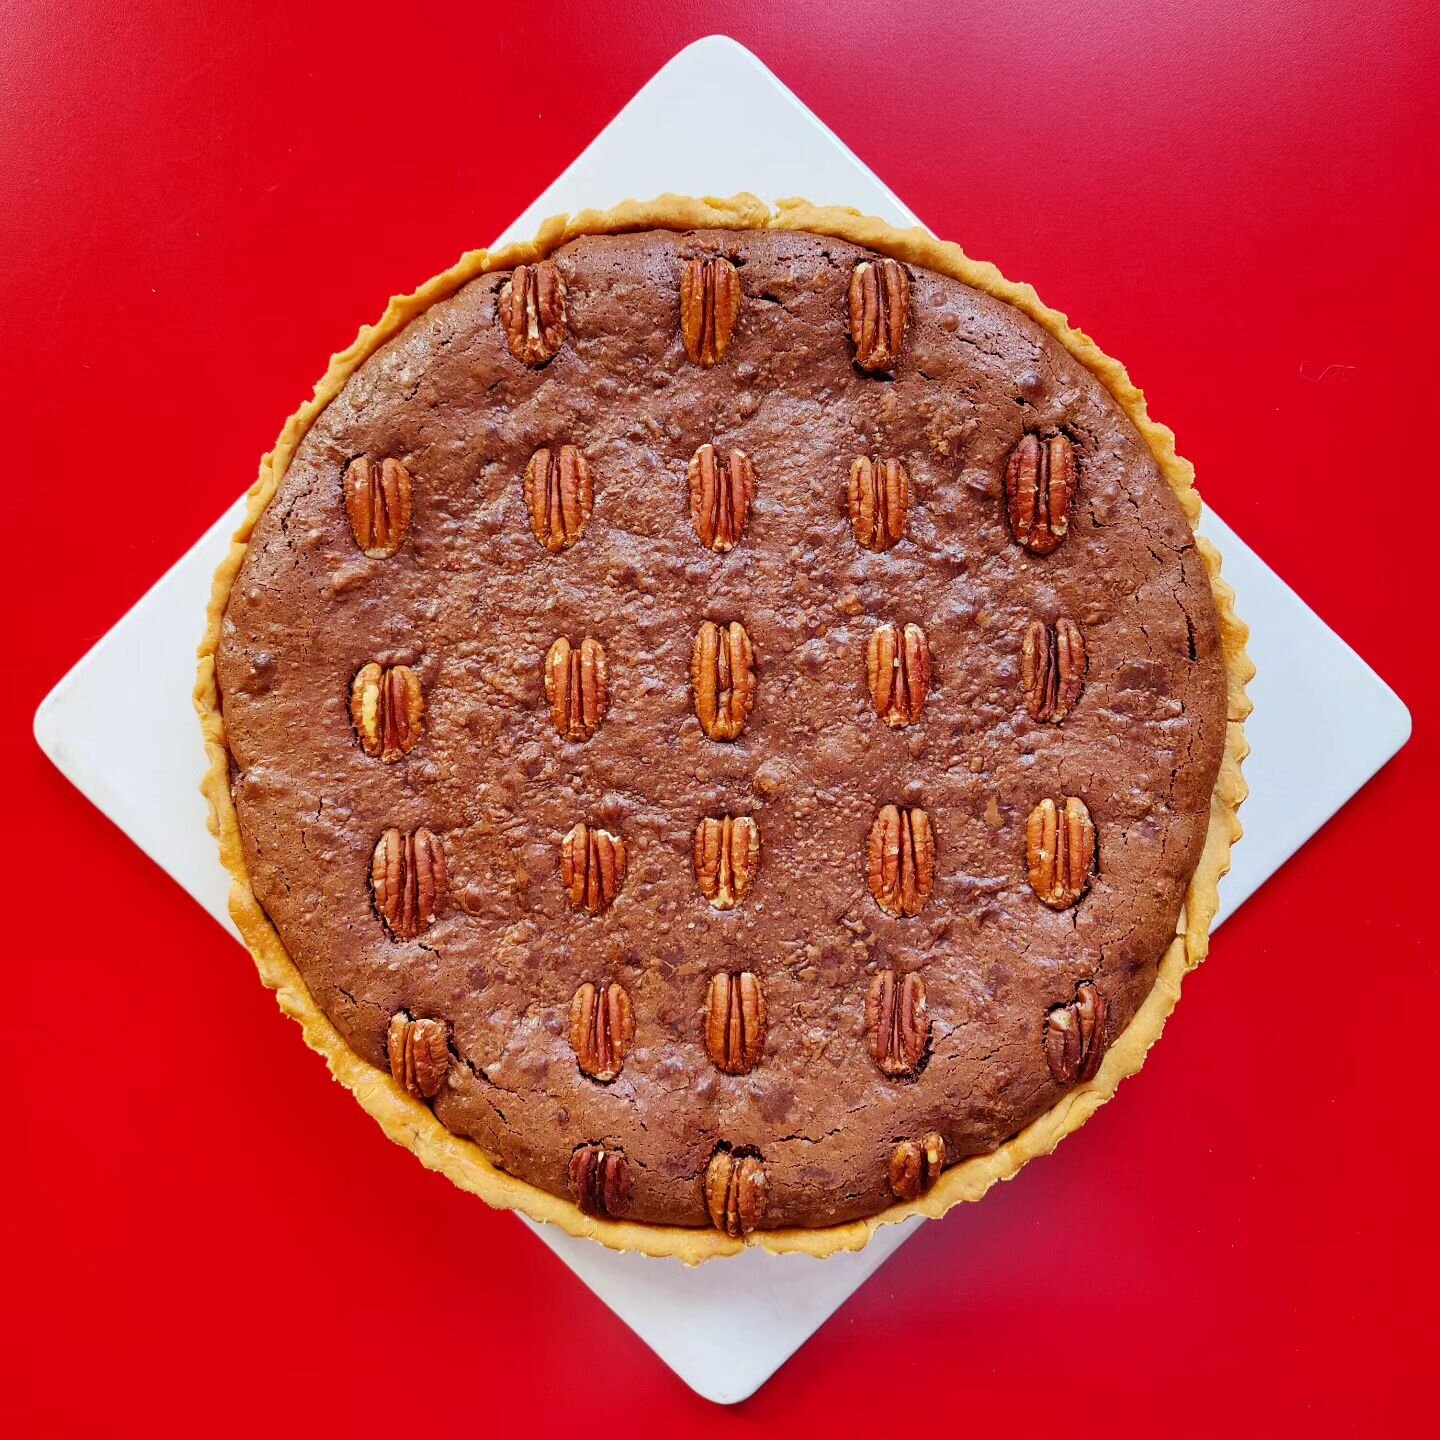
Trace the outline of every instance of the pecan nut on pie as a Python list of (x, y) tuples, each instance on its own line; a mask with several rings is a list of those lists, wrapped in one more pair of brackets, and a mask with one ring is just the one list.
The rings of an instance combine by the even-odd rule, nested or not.
[(196, 692), (213, 766), (205, 786), (234, 887), (232, 910), (268, 985), (387, 1134), (486, 1200), (618, 1247), (701, 1260), (752, 1245), (820, 1253), (863, 1245), (876, 1224), (970, 1200), (1075, 1129), (1142, 1061), (1205, 946), (1243, 792), (1244, 638), (1211, 547), (1196, 537), (1192, 474), (1121, 369), (1025, 288), (930, 237), (836, 209), (671, 197), (550, 222), (533, 243), (469, 256), (361, 332), (264, 460), (245, 526), (217, 580)]

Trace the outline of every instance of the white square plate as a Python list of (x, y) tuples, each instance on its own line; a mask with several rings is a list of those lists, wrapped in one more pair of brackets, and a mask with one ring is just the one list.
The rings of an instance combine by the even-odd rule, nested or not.
[[(36, 739), (61, 772), (225, 926), (228, 879), (217, 860), (198, 787), (206, 761), (191, 704), (195, 653), (212, 577), (244, 512), (238, 501), (56, 686), (35, 715)], [(751, 54), (725, 36), (700, 40), (676, 56), (647, 84), (559, 179), (499, 239), (530, 237), (545, 216), (668, 191), (722, 195), (748, 190), (771, 200), (793, 195), (848, 204), (900, 224), (918, 224), (915, 215)], [(1223, 887), (1223, 906), (1232, 911), (1404, 744), (1410, 733), (1409, 714), (1392, 690), (1212, 513), (1202, 527), (1221, 549), (1242, 617), (1253, 627), (1251, 650), (1257, 666), (1245, 838)], [(906, 1238), (913, 1225), (884, 1228), (863, 1252), (822, 1261), (751, 1253), (692, 1271), (675, 1262), (615, 1254), (547, 1227), (530, 1228), (698, 1393), (718, 1402), (732, 1403), (753, 1393)]]

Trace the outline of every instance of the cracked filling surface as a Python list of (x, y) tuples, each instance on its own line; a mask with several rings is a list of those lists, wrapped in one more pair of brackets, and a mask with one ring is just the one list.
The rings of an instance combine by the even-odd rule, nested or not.
[[(1065, 1096), (1045, 1057), (1046, 1016), (1090, 980), (1104, 993), (1112, 1042), (1150, 991), (1204, 839), (1225, 733), (1225, 676), (1209, 576), (1176, 500), (1142, 439), (1096, 378), (1018, 311), (955, 280), (912, 266), (905, 344), (891, 376), (867, 375), (854, 364), (846, 293), (860, 247), (806, 233), (705, 231), (581, 237), (553, 256), (567, 289), (567, 336), (553, 360), (532, 369), (511, 355), (497, 307), (508, 272), (486, 274), (418, 317), (363, 364), (310, 428), (256, 530), (227, 606), (217, 661), (238, 818), (253, 887), (319, 1005), (358, 1055), (387, 1070), (386, 1031), (398, 1011), (447, 1023), (451, 1060), (432, 1109), (506, 1171), (565, 1197), (576, 1147), (597, 1143), (626, 1157), (631, 1220), (706, 1226), (705, 1171), (718, 1145), (763, 1156), (768, 1193), (762, 1226), (820, 1226), (869, 1215), (895, 1203), (888, 1170), (897, 1144), (939, 1133), (949, 1162), (992, 1150)], [(1052, 555), (1033, 556), (1011, 538), (1001, 486), (1007, 456), (1027, 431), (1073, 441), (1079, 475), (1068, 535)], [(449, 892), (416, 940), (394, 940), (377, 916), (369, 881), (375, 842), (389, 828), (428, 829), (443, 842)], [(1099, 870), (1077, 906), (1049, 910), (1027, 883), (1026, 819), (1039, 800), (1081, 797), (1096, 825)], [(694, 714), (689, 667), (697, 628), (739, 619), (755, 648), (755, 706), (734, 743), (706, 739)], [(923, 807), (934, 831), (934, 892), (918, 916), (884, 914), (867, 884), (867, 836), (883, 805)], [(351, 724), (350, 685), (369, 662), (413, 667), (425, 694), (422, 738), (394, 764), (366, 755)], [(410, 533), (393, 557), (366, 559), (347, 524), (340, 477), (360, 455), (401, 459), (415, 480)], [(555, 554), (538, 544), (521, 490), (532, 454), (569, 443), (584, 453), (593, 483), (593, 510), (580, 541)], [(543, 689), (544, 656), (559, 635), (600, 640), (609, 659), (609, 712), (588, 742), (557, 736)], [(686, 466), (705, 443), (750, 456), (756, 489), (741, 541), (726, 554), (704, 548), (691, 523)], [(889, 1079), (871, 1057), (864, 1022), (871, 978), (889, 968), (923, 977), (931, 1032), (918, 1074)], [(1032, 720), (1021, 690), (1021, 646), (1029, 622), (1078, 623), (1089, 659), (1082, 695), (1061, 725)], [(715, 254), (736, 264), (744, 298), (729, 349), (711, 369), (687, 360), (680, 329), (680, 275), (687, 260)], [(910, 621), (926, 630), (933, 668), (919, 720), (893, 729), (875, 712), (865, 670), (871, 631)], [(719, 970), (758, 975), (768, 1016), (762, 1056), (747, 1074), (722, 1074), (705, 1049), (707, 985)], [(860, 549), (846, 509), (850, 462), (860, 455), (902, 459), (912, 482), (905, 538), (883, 554)], [(759, 868), (738, 908), (714, 910), (697, 888), (692, 845), (701, 818), (752, 815), (760, 830)], [(618, 1077), (602, 1084), (579, 1070), (569, 1028), (576, 988), (608, 980), (629, 992), (635, 1032)], [(571, 906), (561, 876), (561, 840), (581, 820), (622, 837), (629, 861), (613, 905), (597, 916)]]

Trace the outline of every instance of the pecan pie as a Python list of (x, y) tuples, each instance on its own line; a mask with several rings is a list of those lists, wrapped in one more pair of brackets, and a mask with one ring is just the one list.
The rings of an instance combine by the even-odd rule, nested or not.
[(1119, 367), (1032, 294), (946, 244), (840, 210), (668, 198), (549, 224), (534, 243), (466, 258), (361, 334), (266, 457), (244, 529), (216, 584), (197, 690), (213, 767), (205, 785), (234, 885), (233, 911), (268, 983), (386, 1132), (484, 1198), (616, 1245), (699, 1260), (754, 1244), (822, 1253), (862, 1245), (877, 1223), (969, 1200), (1074, 1129), (1142, 1060), (1205, 946), (1240, 801), (1247, 660), (1214, 551), (1196, 536), (1192, 475)]

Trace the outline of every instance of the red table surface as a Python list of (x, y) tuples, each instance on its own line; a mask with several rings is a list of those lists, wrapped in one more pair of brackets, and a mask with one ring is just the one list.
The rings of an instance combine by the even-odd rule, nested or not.
[[(0, 357), (6, 558), (5, 1068), (22, 1101), (5, 1152), (6, 1271), (0, 1426), (13, 1434), (579, 1434), (940, 1433), (1086, 1436), (1405, 1433), (1427, 1418), (1437, 1366), (1436, 876), (1436, 403), (1440, 23), (1431, 3), (906, 4), (448, 6), (9, 2), (0, 21)], [(722, 28), (750, 46), (939, 232), (1031, 283), (1127, 363), (1198, 468), (1204, 495), (1401, 692), (1416, 716), (1412, 745), (1228, 924), (1144, 1073), (1080, 1135), (982, 1203), (923, 1229), (755, 1399), (729, 1413), (696, 1398), (530, 1235), (389, 1146), (277, 1011), (240, 949), (51, 769), (30, 739), (30, 714), (46, 691), (252, 479), (258, 457), (338, 349), (385, 301), (496, 234), (683, 43)]]

